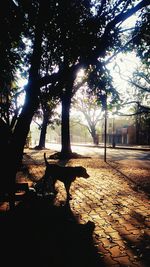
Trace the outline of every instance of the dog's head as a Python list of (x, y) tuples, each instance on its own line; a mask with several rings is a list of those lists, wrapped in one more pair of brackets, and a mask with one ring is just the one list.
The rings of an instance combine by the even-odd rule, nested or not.
[(77, 176), (79, 177), (88, 178), (90, 177), (85, 168), (81, 166), (77, 166), (76, 168), (77, 172)]

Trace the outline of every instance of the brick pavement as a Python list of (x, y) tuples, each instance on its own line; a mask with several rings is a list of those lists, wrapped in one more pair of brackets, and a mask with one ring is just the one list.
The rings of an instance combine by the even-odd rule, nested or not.
[[(73, 198), (70, 202), (70, 208), (81, 224), (84, 224), (91, 220), (95, 225), (93, 236), (94, 244), (100, 256), (103, 260), (106, 266), (125, 266), (150, 267), (150, 202), (147, 196), (144, 192), (137, 192), (133, 190), (131, 181), (125, 180), (125, 178), (108, 164), (99, 159), (72, 159), (67, 162), (67, 165), (74, 166), (81, 165), (87, 168), (90, 178), (86, 180), (79, 178), (71, 185), (71, 193)], [(35, 179), (39, 179), (43, 175), (45, 167), (42, 163), (43, 161), (40, 152), (32, 156), (34, 160), (26, 159), (30, 172)], [(63, 184), (59, 180), (56, 185), (58, 190), (54, 205), (65, 205), (66, 195)], [(54, 162), (53, 160), (49, 160), (49, 162)], [(59, 162), (62, 164), (65, 162)]]
[[(99, 159), (72, 159), (67, 162), (67, 165), (74, 166), (81, 165), (87, 168), (90, 177), (87, 181), (81, 178), (77, 178), (73, 185), (71, 187), (71, 191), (73, 198), (70, 202), (70, 208), (79, 219), (81, 224), (86, 224), (89, 220), (95, 223), (95, 229), (93, 233), (93, 238), (100, 255), (103, 259), (107, 266), (129, 266), (150, 267), (150, 261), (150, 201), (144, 192), (137, 192), (133, 190), (131, 182), (127, 180), (125, 180), (123, 176), (115, 170), (111, 168), (111, 166)], [(54, 204), (59, 205), (65, 203), (66, 195), (62, 182), (57, 181), (58, 193)], [(30, 170), (33, 176), (37, 179), (42, 176), (45, 168), (44, 166), (39, 164), (38, 167), (30, 164)], [(39, 153), (39, 162), (44, 161), (40, 157), (42, 153)], [(36, 158), (38, 161), (38, 154), (36, 154)], [(53, 163), (53, 160), (48, 161)]]

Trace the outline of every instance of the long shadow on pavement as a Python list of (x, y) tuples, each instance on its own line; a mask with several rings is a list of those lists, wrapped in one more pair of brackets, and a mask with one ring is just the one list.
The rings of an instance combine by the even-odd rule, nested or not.
[(52, 200), (48, 199), (41, 199), (29, 194), (24, 201), (17, 205), (13, 211), (8, 211), (3, 214), (0, 214), (0, 230), (1, 246), (0, 250), (1, 260), (5, 267), (12, 265), (13, 266), (21, 266), (64, 267), (96, 267), (105, 266), (93, 243), (92, 235), (94, 228), (94, 223), (90, 222), (86, 224), (79, 224), (71, 210), (69, 204), (62, 206), (54, 206)]

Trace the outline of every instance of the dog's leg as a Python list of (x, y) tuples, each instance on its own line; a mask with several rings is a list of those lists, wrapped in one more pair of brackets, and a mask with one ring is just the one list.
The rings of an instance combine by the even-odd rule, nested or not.
[(56, 189), (55, 188), (56, 179), (52, 178), (51, 180), (51, 184), (52, 192), (56, 195), (58, 193)]
[(72, 183), (64, 183), (67, 195), (67, 201), (72, 199), (72, 197), (70, 193), (69, 192), (71, 184)]
[(45, 182), (47, 186), (47, 190), (54, 194), (54, 186), (55, 182), (52, 176), (51, 176), (49, 172), (49, 168), (47, 166), (45, 172), (45, 173), (44, 177), (45, 175)]
[(58, 193), (56, 189), (55, 188), (56, 179), (52, 178), (54, 177), (49, 176), (47, 180), (48, 187), (49, 191), (55, 195)]

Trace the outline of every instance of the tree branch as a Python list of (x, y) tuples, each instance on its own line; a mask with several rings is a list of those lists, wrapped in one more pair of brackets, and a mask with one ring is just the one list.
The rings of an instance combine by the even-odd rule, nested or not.
[(88, 60), (89, 64), (94, 61), (97, 60), (98, 57), (103, 56), (104, 52), (104, 47), (107, 46), (108, 38), (110, 32), (120, 21), (121, 23), (123, 22), (130, 17), (135, 13), (144, 7), (150, 5), (150, 4), (149, 0), (143, 0), (135, 6), (131, 8), (127, 11), (123, 13), (122, 12), (116, 16), (113, 20), (108, 23), (106, 27), (103, 35), (101, 39), (98, 47), (93, 52)]
[(129, 80), (129, 84), (130, 83), (133, 85), (146, 92), (149, 92), (150, 94), (150, 88), (147, 88), (140, 85), (134, 82)]

